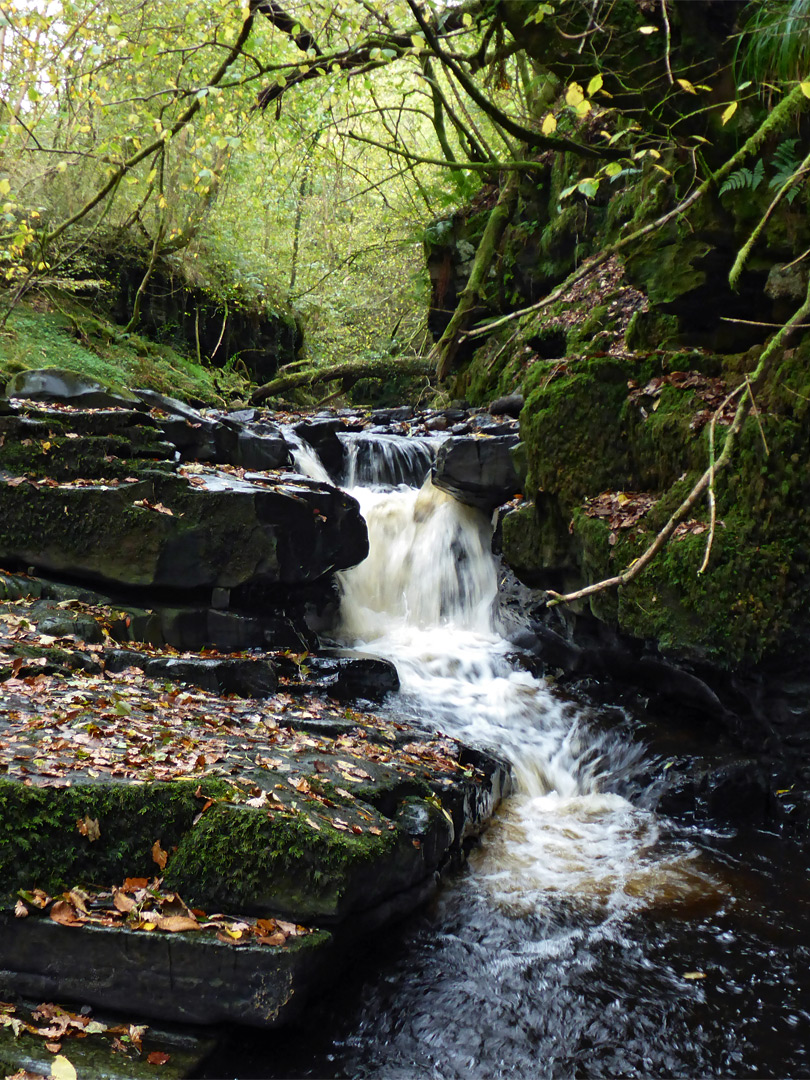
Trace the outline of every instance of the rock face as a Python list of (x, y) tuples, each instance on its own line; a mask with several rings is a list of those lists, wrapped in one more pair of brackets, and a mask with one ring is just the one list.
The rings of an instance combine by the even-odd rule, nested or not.
[[(359, 561), (367, 554), (367, 534), (356, 502), (336, 488), (294, 475), (266, 472), (288, 459), (288, 449), (278, 428), (268, 424), (266, 431), (245, 431), (237, 421), (212, 420), (175, 401), (142, 391), (143, 398), (161, 411), (153, 415), (104, 399), (105, 411), (52, 409), (21, 404), (0, 419), (0, 468), (5, 470), (5, 483), (0, 484), (0, 559), (107, 585), (194, 590), (256, 585), (293, 586), (317, 580)], [(39, 384), (50, 401), (64, 382), (68, 401), (76, 400), (76, 385), (60, 373), (30, 372), (17, 389), (21, 393)], [(230, 471), (197, 463), (186, 470), (172, 459), (177, 456), (234, 466)], [(243, 472), (248, 462), (264, 463), (265, 471)], [(78, 399), (84, 404), (86, 384), (78, 386)]]
[(462, 502), (489, 512), (521, 491), (521, 485), (514, 467), (507, 442), (499, 438), (479, 438), (451, 437), (439, 449), (433, 471), (433, 483)]

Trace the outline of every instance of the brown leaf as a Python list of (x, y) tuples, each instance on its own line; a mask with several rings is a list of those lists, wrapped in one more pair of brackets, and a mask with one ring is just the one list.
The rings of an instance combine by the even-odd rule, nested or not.
[(131, 911), (137, 906), (135, 901), (131, 897), (127, 896), (123, 890), (113, 889), (113, 903), (118, 912), (127, 913)]
[(157, 840), (153, 845), (151, 851), (153, 861), (158, 865), (161, 870), (165, 868), (168, 857), (168, 853), (160, 846), (160, 840)]
[(88, 815), (77, 820), (76, 825), (80, 834), (87, 837), (90, 842), (94, 842), (100, 838), (100, 831), (98, 819), (92, 819)]
[(273, 946), (283, 946), (287, 940), (285, 936), (281, 931), (277, 931), (267, 936), (262, 935), (258, 936), (257, 940), (259, 944)]
[(148, 878), (126, 878), (122, 887), (122, 891), (127, 892), (132, 892), (147, 888), (149, 883)]
[(158, 1051), (152, 1051), (147, 1056), (147, 1061), (153, 1065), (165, 1065), (170, 1059), (170, 1055), (164, 1052)]
[(197, 920), (191, 917), (182, 915), (172, 915), (159, 917), (156, 924), (159, 929), (170, 932), (196, 931), (201, 929), (200, 925)]
[(50, 1052), (55, 1054), (60, 1052), (62, 1043), (58, 1042), (46, 1042), (45, 1045)]
[(83, 926), (84, 920), (80, 919), (71, 905), (66, 900), (56, 900), (53, 904), (50, 911), (50, 918), (55, 922), (64, 926)]
[(29, 913), (27, 905), (21, 900), (17, 900), (15, 907), (15, 917), (19, 918), (23, 918), (27, 917)]

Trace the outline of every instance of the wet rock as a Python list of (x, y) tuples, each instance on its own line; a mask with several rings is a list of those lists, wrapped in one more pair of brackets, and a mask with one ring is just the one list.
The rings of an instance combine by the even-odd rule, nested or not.
[(342, 473), (344, 465), (344, 449), (335, 432), (347, 430), (345, 423), (339, 417), (319, 420), (305, 421), (295, 425), (294, 430), (298, 436), (307, 442), (316, 451), (324, 466), (332, 477), (338, 478)]
[(16, 921), (11, 913), (0, 914), (0, 984), (39, 1001), (67, 998), (168, 1022), (210, 1024), (228, 1021), (269, 1028), (295, 1018), (327, 958), (331, 937), (326, 931), (300, 937), (281, 947), (254, 945), (224, 947), (213, 932), (154, 934), (91, 926), (77, 928), (60, 926), (41, 916)]
[(492, 415), (506, 415), (516, 419), (518, 418), (525, 402), (523, 395), (519, 394), (513, 394), (498, 398), (490, 404), (488, 411)]
[(450, 423), (445, 415), (441, 414), (437, 414), (428, 418), (425, 422), (424, 426), (429, 431), (446, 431), (450, 425)]
[(279, 429), (274, 433), (264, 432), (260, 434), (249, 431), (240, 431), (238, 439), (235, 464), (251, 470), (275, 470), (291, 464), (291, 456), (289, 448)]
[(104, 639), (103, 631), (98, 621), (89, 614), (71, 611), (67, 608), (60, 607), (58, 603), (46, 599), (35, 603), (28, 609), (27, 616), (37, 629), (38, 633), (60, 638), (71, 636), (88, 643), (101, 643)]
[(243, 697), (260, 698), (273, 694), (277, 688), (277, 680), (274, 668), (268, 661), (256, 658), (208, 657), (156, 657), (133, 650), (111, 650), (106, 653), (105, 666), (107, 671), (120, 672), (132, 667), (138, 668), (151, 678), (162, 679), (177, 683), (188, 683), (214, 694), (232, 694)]
[(325, 692), (331, 697), (344, 702), (363, 700), (380, 703), (387, 693), (394, 692), (399, 689), (399, 680), (395, 666), (389, 662), (375, 657), (343, 654), (338, 650), (326, 650), (315, 656), (307, 656), (300, 665), (287, 664), (287, 673), (297, 680), (290, 688), (303, 692)]
[(313, 580), (362, 560), (368, 552), (367, 532), (355, 500), (335, 488), (313, 482), (252, 483), (226, 474), (206, 475), (195, 487), (184, 477), (153, 473), (130, 485), (82, 487), (65, 484), (50, 486), (0, 484), (0, 558), (11, 559), (45, 570), (65, 572), (75, 577), (124, 585), (185, 589), (228, 588), (249, 582), (295, 584)]
[(520, 492), (520, 483), (514, 468), (507, 444), (499, 439), (450, 438), (439, 448), (433, 471), (433, 484), (451, 494), (460, 501), (486, 511), (490, 511)]
[(71, 371), (53, 368), (27, 370), (16, 374), (7, 382), (5, 391), (7, 398), (21, 398), (40, 401), (56, 402), (93, 408), (125, 407), (130, 409), (137, 398), (113, 392), (99, 383), (78, 375)]

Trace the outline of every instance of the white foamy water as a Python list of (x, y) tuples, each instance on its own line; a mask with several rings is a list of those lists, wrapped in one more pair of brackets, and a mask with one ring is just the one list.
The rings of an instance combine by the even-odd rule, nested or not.
[[(511, 764), (519, 791), (505, 805), (473, 859), (478, 881), (501, 904), (517, 913), (531, 910), (551, 896), (568, 896), (620, 910), (658, 902), (670, 903), (713, 887), (692, 854), (665, 842), (656, 816), (635, 807), (610, 788), (634, 769), (642, 750), (591, 728), (582, 710), (552, 694), (544, 682), (515, 666), (498, 626), (496, 565), (491, 552), (491, 526), (486, 517), (433, 487), (428, 478), (422, 487), (352, 487), (369, 528), (370, 554), (362, 564), (339, 575), (342, 590), (341, 637), (348, 645), (394, 662), (402, 686), (391, 708), (425, 725), (496, 753)], [(400, 452), (387, 441), (383, 451), (384, 471), (392, 472), (391, 455)]]

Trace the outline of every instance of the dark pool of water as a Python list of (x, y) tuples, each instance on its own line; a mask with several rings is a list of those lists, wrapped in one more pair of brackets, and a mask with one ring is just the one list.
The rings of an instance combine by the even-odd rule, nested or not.
[(627, 915), (568, 898), (549, 902), (540, 910), (518, 916), (502, 910), (468, 870), (449, 883), (430, 907), (378, 941), (374, 949), (309, 1012), (305, 1024), (281, 1033), (233, 1031), (229, 1044), (208, 1069), (206, 1076), (370, 1078), (380, 1080), (565, 1077), (801, 1077), (810, 1075), (810, 911), (806, 866), (794, 848), (767, 834), (746, 837), (695, 835), (722, 882), (720, 890)]

